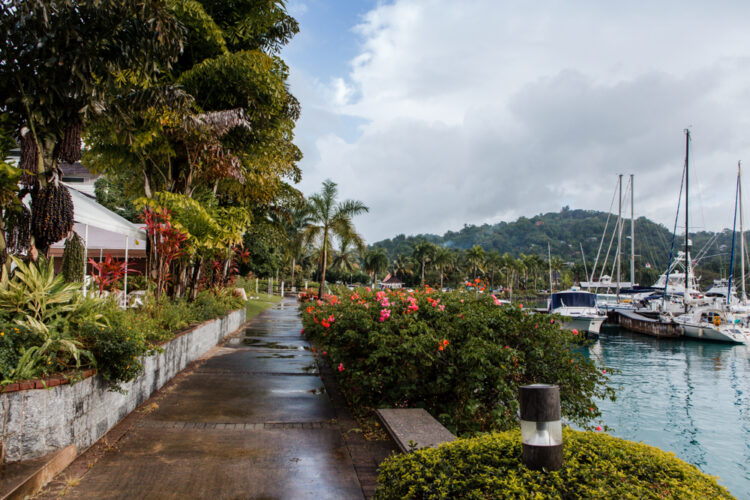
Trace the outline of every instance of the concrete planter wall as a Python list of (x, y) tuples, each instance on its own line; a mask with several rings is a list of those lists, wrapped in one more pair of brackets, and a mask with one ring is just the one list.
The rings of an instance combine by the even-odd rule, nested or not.
[(73, 444), (80, 450), (87, 448), (183, 369), (214, 346), (227, 335), (238, 329), (245, 322), (246, 310), (242, 309), (233, 312), (226, 316), (194, 327), (163, 346), (165, 352), (143, 358), (144, 373), (134, 380), (121, 386), (126, 393), (111, 392), (100, 376), (92, 376), (74, 384), (56, 386), (49, 389), (34, 389), (0, 394), (0, 440), (5, 441), (5, 462), (11, 462), (39, 457)]

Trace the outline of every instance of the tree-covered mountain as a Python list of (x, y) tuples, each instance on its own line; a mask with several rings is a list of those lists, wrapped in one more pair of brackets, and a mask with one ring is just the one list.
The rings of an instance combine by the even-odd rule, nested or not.
[[(410, 236), (401, 235), (374, 243), (370, 247), (385, 249), (393, 262), (400, 255), (411, 256), (417, 243), (424, 241), (461, 252), (478, 245), (488, 252), (493, 250), (516, 257), (537, 255), (547, 261), (548, 243), (551, 255), (563, 260), (571, 270), (575, 267), (577, 278), (585, 275), (581, 247), (584, 253), (586, 268), (590, 274), (598, 253), (597, 276), (602, 275), (602, 265), (606, 262), (605, 274), (614, 275), (613, 262), (618, 239), (615, 230), (617, 216), (604, 212), (588, 210), (572, 210), (565, 207), (559, 212), (542, 214), (532, 217), (521, 217), (514, 222), (502, 222), (497, 224), (465, 225), (460, 231), (449, 231), (441, 236), (429, 234)], [(651, 284), (665, 268), (669, 258), (673, 237), (671, 230), (644, 217), (635, 220), (636, 281), (642, 284)], [(704, 231), (690, 234), (693, 245), (690, 253), (698, 262), (698, 274), (703, 276), (702, 283), (707, 286), (713, 278), (728, 276), (732, 234), (730, 229), (717, 233)], [(622, 280), (629, 280), (630, 238), (630, 219), (623, 220), (622, 240)], [(675, 252), (684, 247), (684, 235), (678, 235), (675, 239)]]

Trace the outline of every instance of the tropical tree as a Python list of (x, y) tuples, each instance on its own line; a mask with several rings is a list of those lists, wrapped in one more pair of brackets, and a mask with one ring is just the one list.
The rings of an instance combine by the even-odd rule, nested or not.
[(455, 265), (456, 257), (455, 253), (447, 249), (440, 247), (438, 247), (433, 258), (432, 262), (435, 267), (437, 267), (440, 273), (440, 288), (443, 289), (444, 279), (444, 271)]
[(332, 238), (335, 236), (349, 239), (358, 246), (364, 246), (361, 236), (356, 232), (352, 219), (355, 216), (368, 212), (369, 208), (359, 201), (349, 200), (337, 202), (338, 189), (337, 184), (329, 180), (323, 182), (322, 191), (309, 197), (310, 221), (305, 231), (306, 241), (313, 242), (317, 241), (321, 251), (320, 266), (320, 280), (319, 297), (323, 295), (326, 274), (329, 249), (333, 249)]
[(356, 245), (354, 241), (349, 236), (340, 238), (340, 248), (335, 253), (332, 260), (331, 268), (343, 273), (350, 273), (355, 269), (359, 269), (359, 258), (365, 248)]
[(490, 289), (494, 289), (495, 272), (500, 269), (503, 265), (503, 259), (500, 253), (496, 250), (491, 250), (487, 255), (485, 263), (487, 269), (490, 273)]
[[(41, 0), (37, 1), (10, 0), (0, 3), (0, 32), (5, 33), (0, 41), (0, 109), (10, 119), (10, 125), (21, 146), (20, 167), (26, 171), (23, 181), (31, 193), (33, 245), (44, 251), (54, 242), (65, 236), (72, 225), (72, 203), (66, 189), (58, 184), (61, 176), (57, 161), (76, 162), (81, 156), (81, 132), (86, 121), (99, 111), (110, 96), (125, 91), (134, 83), (145, 84), (154, 80), (161, 70), (169, 70), (182, 48), (183, 34), (181, 25), (172, 15), (165, 0), (146, 0), (139, 2), (118, 2)], [(43, 224), (51, 218), (58, 218), (52, 228)]]
[(365, 269), (372, 275), (373, 283), (373, 287), (377, 283), (377, 274), (388, 269), (388, 257), (384, 248), (375, 248), (367, 253), (365, 256)]
[(476, 245), (470, 249), (466, 253), (466, 259), (469, 266), (472, 271), (475, 278), (478, 276), (478, 273), (483, 271), (485, 262), (486, 254), (485, 250), (479, 245)]
[(420, 265), (421, 273), (420, 284), (424, 286), (425, 280), (425, 271), (426, 265), (434, 256), (438, 247), (432, 243), (423, 240), (418, 242), (415, 246), (411, 257)]
[(405, 280), (412, 275), (412, 262), (406, 255), (402, 254), (398, 254), (394, 260), (392, 265), (393, 273), (398, 277)]
[(307, 202), (303, 200), (293, 203), (287, 213), (288, 219), (285, 225), (285, 230), (287, 238), (287, 243), (286, 247), (288, 255), (291, 260), (291, 279), (292, 287), (295, 288), (295, 275), (297, 263), (301, 261), (304, 255), (306, 246), (305, 241), (305, 231), (307, 227), (311, 222), (310, 212), (310, 208)]

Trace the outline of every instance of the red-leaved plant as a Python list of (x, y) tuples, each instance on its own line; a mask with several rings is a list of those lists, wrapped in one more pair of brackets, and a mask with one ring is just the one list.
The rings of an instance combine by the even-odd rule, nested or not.
[(187, 234), (172, 225), (170, 212), (166, 207), (159, 209), (153, 209), (146, 206), (141, 217), (146, 225), (146, 229), (153, 253), (152, 262), (152, 268), (155, 272), (155, 297), (159, 297), (163, 291), (169, 278), (169, 269), (173, 261), (184, 254), (183, 244), (188, 238)]
[(127, 261), (115, 260), (108, 251), (103, 262), (97, 262), (89, 258), (88, 262), (96, 272), (93, 276), (98, 285), (100, 295), (106, 289), (111, 290), (114, 284), (126, 274), (140, 274), (139, 271), (129, 268)]

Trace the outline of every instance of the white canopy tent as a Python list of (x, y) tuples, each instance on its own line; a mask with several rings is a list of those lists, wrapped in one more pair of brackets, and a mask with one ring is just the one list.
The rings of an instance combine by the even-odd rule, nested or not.
[[(85, 249), (84, 255), (88, 256), (89, 248), (99, 248), (100, 252), (104, 249), (125, 248), (125, 262), (127, 263), (130, 248), (138, 248), (145, 250), (146, 233), (143, 227), (132, 223), (121, 216), (99, 204), (95, 200), (66, 184), (70, 192), (74, 207), (75, 231), (83, 236)], [(127, 283), (128, 275), (126, 271), (124, 279), (124, 296), (127, 297)], [(63, 248), (64, 242), (54, 243), (51, 248)], [(84, 275), (86, 271), (86, 264), (84, 264)], [(117, 244), (118, 241), (123, 243)]]

